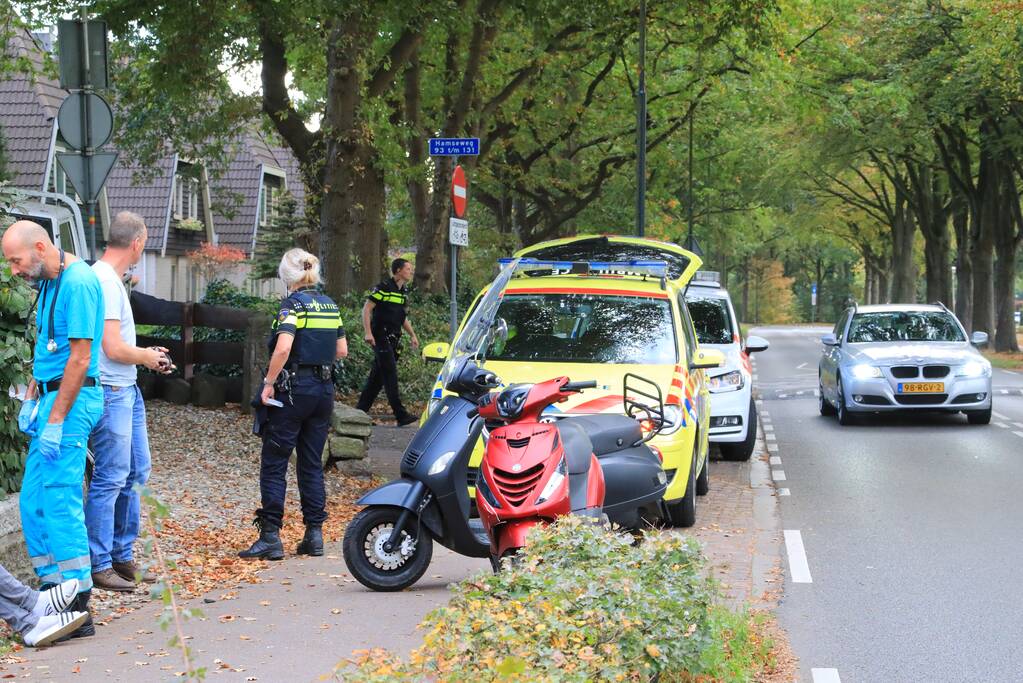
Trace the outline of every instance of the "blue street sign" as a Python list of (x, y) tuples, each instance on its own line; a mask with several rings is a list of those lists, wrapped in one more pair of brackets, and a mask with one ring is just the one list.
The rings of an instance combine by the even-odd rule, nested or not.
[(816, 294), (817, 292), (817, 285), (816, 283), (812, 283), (811, 288), (811, 292), (812, 294)]
[(480, 152), (480, 138), (431, 138), (429, 141), (429, 152), (430, 156), (477, 156)]

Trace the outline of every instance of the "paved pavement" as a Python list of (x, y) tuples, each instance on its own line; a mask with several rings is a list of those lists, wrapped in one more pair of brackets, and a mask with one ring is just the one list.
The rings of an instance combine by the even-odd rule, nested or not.
[(777, 613), (801, 662), (803, 681), (879, 682), (922, 681), (1023, 681), (1020, 661), (1011, 642), (1023, 629), (1023, 598), (1018, 569), (1023, 563), (1023, 545), (1018, 542), (1023, 503), (1018, 487), (1023, 476), (1023, 375), (994, 370), (995, 418), (990, 426), (969, 426), (963, 416), (939, 414), (879, 417), (841, 428), (834, 418), (819, 417), (815, 393), (820, 346), (817, 335), (828, 330), (761, 328), (754, 331), (771, 342), (771, 349), (758, 357), (755, 366), (763, 398), (761, 413), (779, 493), (786, 557), (785, 594)]
[[(408, 591), (383, 595), (366, 590), (349, 575), (340, 556), (340, 543), (334, 538), (323, 558), (293, 558), (271, 565), (263, 583), (205, 596), (213, 602), (193, 601), (186, 607), (201, 609), (205, 616), (185, 621), (184, 629), (197, 663), (209, 668), (208, 680), (271, 681), (315, 681), (328, 674), (354, 650), (376, 646), (407, 654), (422, 642), (417, 625), (431, 609), (448, 601), (448, 584), (489, 568), (489, 562), (460, 557), (435, 544), (434, 560), (424, 579)], [(695, 536), (705, 547), (712, 575), (719, 580), (728, 599), (734, 604), (749, 603), (759, 607), (770, 606), (780, 590), (781, 547), (776, 504), (763, 442), (750, 463), (711, 462), (711, 492), (698, 501), (698, 525), (685, 533)], [(20, 653), (21, 661), (0, 665), (0, 678), (11, 676), (50, 681), (170, 681), (183, 667), (180, 652), (167, 647), (171, 634), (157, 627), (159, 606), (139, 610), (98, 628), (96, 637), (47, 649)], [(374, 435), (374, 466), (384, 471), (395, 468), (402, 444), (412, 431), (384, 427)]]

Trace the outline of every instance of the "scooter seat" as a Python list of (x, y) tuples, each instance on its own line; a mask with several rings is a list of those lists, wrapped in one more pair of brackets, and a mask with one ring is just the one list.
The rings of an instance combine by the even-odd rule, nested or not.
[(581, 428), (592, 444), (593, 452), (598, 456), (622, 450), (633, 446), (642, 440), (642, 432), (638, 421), (624, 415), (606, 414), (599, 415), (583, 415), (564, 418), (559, 421), (559, 427), (568, 423), (574, 423)]

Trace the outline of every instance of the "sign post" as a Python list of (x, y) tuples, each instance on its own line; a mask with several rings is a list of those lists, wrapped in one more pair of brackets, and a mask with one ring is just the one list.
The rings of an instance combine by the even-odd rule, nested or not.
[(812, 318), (812, 322), (816, 322), (817, 316), (817, 283), (813, 282), (811, 285), (811, 296)]
[(117, 152), (96, 152), (111, 139), (113, 128), (112, 110), (103, 97), (93, 92), (94, 88), (107, 88), (107, 35), (105, 22), (89, 20), (84, 6), (80, 20), (61, 20), (58, 25), (58, 35), (61, 85), (72, 91), (62, 104), (58, 113), (58, 128), (66, 143), (77, 152), (57, 154), (57, 161), (86, 206), (89, 227), (90, 255), (96, 259), (96, 205), (104, 183), (117, 159)]
[(454, 170), (452, 175), (451, 194), (452, 215), (449, 220), (449, 242), (451, 251), (450, 316), (450, 335), (453, 342), (458, 325), (457, 284), (458, 247), (468, 247), (468, 221), (464, 219), (467, 206), (467, 181), (462, 167), (458, 165), (458, 156), (476, 156), (480, 154), (480, 138), (430, 138), (429, 143), (429, 152), (431, 157), (444, 156), (453, 157)]

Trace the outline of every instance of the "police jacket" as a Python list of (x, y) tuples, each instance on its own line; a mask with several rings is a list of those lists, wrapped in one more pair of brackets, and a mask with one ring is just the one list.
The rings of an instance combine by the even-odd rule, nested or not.
[(407, 316), (406, 308), (408, 295), (406, 286), (399, 287), (393, 278), (388, 278), (377, 285), (367, 296), (367, 300), (375, 304), (371, 316), (370, 327), (374, 336), (387, 336), (396, 337), (400, 336), (403, 324)]
[(334, 301), (314, 287), (307, 287), (295, 291), (282, 301), (278, 314), (273, 324), (268, 345), (272, 354), (279, 334), (286, 333), (294, 336), (294, 342), (285, 368), (293, 369), (302, 366), (329, 366), (335, 361), (337, 340), (344, 337), (345, 333), (338, 306)]

